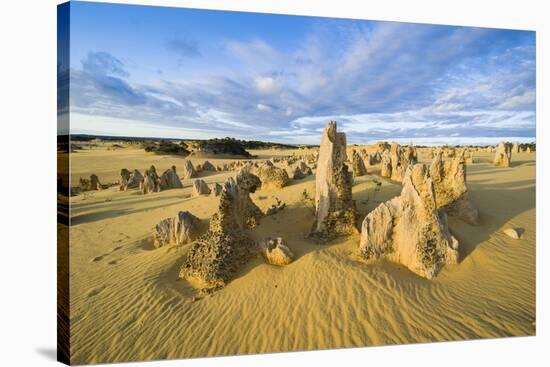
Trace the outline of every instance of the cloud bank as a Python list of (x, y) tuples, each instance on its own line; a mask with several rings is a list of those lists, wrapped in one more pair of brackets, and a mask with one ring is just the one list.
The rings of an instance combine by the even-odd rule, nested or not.
[[(134, 78), (122, 61), (124, 57), (92, 49), (71, 72), (71, 110), (75, 115), (73, 126), (77, 132), (98, 131), (93, 125), (93, 116), (101, 118), (101, 132), (111, 134), (195, 138), (233, 136), (241, 138), (296, 143), (318, 143), (320, 132), (329, 119), (336, 119), (352, 144), (381, 140), (402, 140), (420, 143), (457, 142), (493, 143), (506, 137), (531, 142), (535, 136), (535, 41), (533, 32), (396, 23), (322, 19), (316, 23), (306, 35), (293, 43), (294, 47), (281, 47), (266, 39), (219, 39), (223, 60), (203, 60), (218, 67), (209, 72), (188, 70), (185, 78), (172, 78), (164, 69), (155, 80)], [(196, 39), (166, 39), (166, 47), (173, 51), (175, 65), (183, 58), (206, 59)], [(133, 132), (131, 120), (141, 127)]]

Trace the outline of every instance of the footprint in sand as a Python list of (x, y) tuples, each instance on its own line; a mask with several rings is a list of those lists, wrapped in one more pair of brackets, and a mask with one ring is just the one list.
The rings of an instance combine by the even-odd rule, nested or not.
[(116, 265), (118, 262), (118, 260), (113, 260), (108, 263), (110, 265)]
[(119, 250), (123, 247), (122, 246), (118, 246), (114, 248), (113, 248), (112, 252), (114, 252)]
[(102, 286), (91, 290), (88, 294), (88, 298), (94, 297), (95, 296), (101, 292), (105, 289), (105, 286)]

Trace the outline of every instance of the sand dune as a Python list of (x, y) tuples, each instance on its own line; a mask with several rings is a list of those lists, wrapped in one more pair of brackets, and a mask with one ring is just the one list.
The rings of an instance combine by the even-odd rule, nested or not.
[[(303, 190), (314, 196), (314, 176), (309, 176), (277, 191), (259, 190), (251, 196), (260, 209), (267, 209), (278, 198), (287, 203), (287, 207), (275, 215), (263, 218), (260, 225), (250, 232), (255, 241), (268, 236), (282, 236), (298, 258), (285, 268), (268, 265), (259, 257), (250, 262), (226, 288), (204, 297), (189, 283), (178, 278), (179, 266), (190, 245), (154, 248), (151, 239), (152, 228), (161, 220), (186, 209), (205, 222), (216, 211), (217, 197), (191, 197), (192, 180), (183, 180), (184, 188), (146, 195), (139, 194), (138, 190), (119, 192), (118, 187), (71, 197), (71, 219), (71, 351), (76, 364), (287, 351), (528, 335), (535, 334), (535, 153), (516, 153), (511, 168), (498, 168), (491, 165), (491, 153), (477, 153), (476, 158), (482, 162), (467, 166), (471, 199), (480, 210), (481, 226), (475, 227), (450, 218), (451, 231), (460, 241), (461, 263), (446, 266), (434, 280), (422, 279), (403, 267), (386, 262), (366, 263), (356, 255), (360, 235), (337, 240), (328, 245), (317, 245), (304, 238), (314, 222), (311, 204), (301, 199)], [(181, 166), (184, 158), (149, 154), (137, 149), (108, 150), (99, 148), (71, 154), (72, 182), (95, 172), (103, 183), (116, 182), (121, 168), (144, 170), (153, 163), (160, 173), (172, 165)], [(362, 218), (380, 203), (399, 194), (401, 185), (373, 175), (355, 178), (353, 195)], [(211, 172), (200, 175), (207, 183), (222, 182), (235, 172)], [(520, 226), (525, 231), (520, 241), (507, 237), (501, 229)], [(290, 153), (278, 151), (250, 151), (262, 158)], [(383, 182), (377, 192), (375, 179)], [(191, 158), (196, 164), (205, 160), (200, 158)], [(208, 159), (216, 166), (222, 160)]]

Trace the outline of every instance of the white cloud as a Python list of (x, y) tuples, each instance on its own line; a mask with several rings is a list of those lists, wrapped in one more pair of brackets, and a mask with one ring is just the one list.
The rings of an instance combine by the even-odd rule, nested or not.
[(260, 111), (265, 111), (263, 112), (272, 111), (272, 108), (264, 104), (258, 103), (257, 105), (257, 109)]
[(255, 79), (256, 87), (260, 93), (273, 93), (279, 90), (279, 86), (277, 82), (274, 78), (270, 77), (258, 77)]
[(501, 103), (498, 107), (502, 109), (515, 109), (523, 107), (529, 106), (535, 103), (536, 99), (536, 94), (534, 90), (527, 90), (523, 94), (510, 97)]

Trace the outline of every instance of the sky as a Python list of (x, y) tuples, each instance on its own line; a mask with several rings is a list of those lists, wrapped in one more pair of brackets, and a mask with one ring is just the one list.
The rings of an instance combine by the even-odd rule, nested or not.
[(527, 31), (388, 22), (128, 5), (72, 2), (70, 13), (70, 95), (71, 133), (198, 139), (226, 137), (296, 144), (318, 144), (322, 130), (329, 120), (337, 120), (339, 130), (346, 132), (348, 143), (362, 144), (383, 140), (420, 144), (494, 144), (503, 140), (530, 142), (535, 140), (536, 95), (535, 59), (535, 32)]

